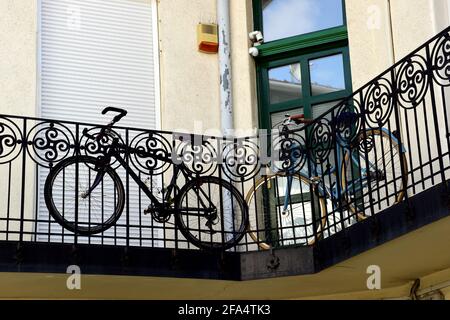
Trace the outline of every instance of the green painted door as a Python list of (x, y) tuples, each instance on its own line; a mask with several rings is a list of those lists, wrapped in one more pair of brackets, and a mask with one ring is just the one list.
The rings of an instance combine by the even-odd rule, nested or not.
[(315, 118), (337, 104), (339, 100), (351, 94), (350, 61), (343, 0), (254, 0), (254, 12), (255, 30), (262, 30), (266, 42), (258, 47), (260, 53), (256, 61), (257, 65), (260, 128), (269, 129), (284, 118), (285, 114), (293, 114), (304, 113), (307, 118)]

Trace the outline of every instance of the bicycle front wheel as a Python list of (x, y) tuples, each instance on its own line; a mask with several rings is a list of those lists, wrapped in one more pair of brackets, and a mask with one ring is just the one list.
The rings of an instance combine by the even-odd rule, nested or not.
[(248, 223), (248, 210), (243, 198), (239, 191), (228, 182), (222, 179), (214, 177), (200, 177), (190, 181), (181, 189), (176, 202), (176, 222), (180, 231), (187, 240), (196, 246), (202, 249), (217, 249), (226, 250), (238, 244), (245, 234)]
[(352, 212), (361, 220), (374, 213), (375, 214), (398, 202), (402, 201), (405, 195), (407, 184), (407, 162), (405, 152), (395, 137), (391, 134), (383, 130), (377, 129), (370, 129), (360, 134), (352, 151), (346, 153), (342, 165), (341, 184)]
[(99, 233), (104, 231), (111, 227), (119, 218), (123, 210), (125, 201), (125, 194), (123, 185), (117, 173), (110, 167), (106, 167), (101, 182), (89, 193), (88, 191), (93, 184), (98, 172), (96, 166), (98, 162), (97, 158), (86, 156), (76, 156), (64, 160), (57, 164), (50, 172), (46, 180), (44, 189), (45, 201), (50, 214), (59, 224), (68, 230), (83, 235), (90, 235)]
[[(311, 180), (299, 174), (290, 175), (278, 174), (268, 176), (263, 177), (256, 182), (253, 187), (248, 193), (246, 199), (249, 209), (249, 235), (254, 242), (262, 249), (269, 249), (276, 245), (280, 246), (295, 245), (313, 245), (318, 237), (322, 237), (322, 232), (326, 224), (326, 215), (327, 209), (324, 196), (317, 196), (316, 187)], [(286, 206), (286, 197), (288, 197)]]

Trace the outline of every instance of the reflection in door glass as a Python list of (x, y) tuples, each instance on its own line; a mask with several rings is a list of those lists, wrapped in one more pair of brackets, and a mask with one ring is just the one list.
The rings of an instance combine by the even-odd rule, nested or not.
[(345, 90), (345, 81), (343, 59), (343, 54), (339, 54), (331, 56), (311, 60), (309, 61), (311, 84), (311, 95), (317, 95), (329, 93), (337, 91)]
[[(313, 118), (315, 119), (321, 116), (333, 107), (334, 107), (340, 102), (338, 101), (330, 101), (332, 102), (319, 103), (321, 104), (314, 105), (312, 106), (312, 110)], [(326, 119), (331, 120), (332, 115), (330, 114), (332, 113), (328, 113), (323, 117)]]
[(297, 64), (293, 64), (275, 68), (269, 69), (270, 102), (273, 104), (301, 98), (302, 97), (301, 74), (301, 68), (299, 63), (295, 63)]
[(326, 29), (343, 25), (343, 15), (342, 0), (262, 0), (264, 38), (266, 42)]
[(286, 115), (292, 116), (295, 115), (302, 114), (304, 113), (303, 108), (296, 108), (291, 110), (280, 112), (272, 113), (271, 116), (271, 128), (273, 129), (277, 129), (281, 130), (281, 126), (283, 122), (286, 118)]

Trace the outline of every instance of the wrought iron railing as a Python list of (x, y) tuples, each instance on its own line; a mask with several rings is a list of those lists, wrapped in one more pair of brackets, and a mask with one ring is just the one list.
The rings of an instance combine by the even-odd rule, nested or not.
[[(303, 124), (287, 120), (268, 134), (261, 132), (258, 136), (242, 138), (215, 137), (131, 128), (116, 126), (103, 139), (96, 139), (102, 127), (98, 125), (15, 116), (0, 116), (0, 240), (23, 242), (27, 241), (193, 249), (198, 247), (186, 236), (175, 217), (192, 206), (178, 199), (183, 192), (183, 187), (199, 177), (217, 177), (219, 192), (205, 191), (208, 197), (219, 196), (223, 215), (229, 215), (228, 223), (220, 214), (204, 221), (197, 216), (192, 222), (183, 225), (203, 243), (224, 243), (235, 232), (236, 221), (245, 218), (245, 232), (233, 250), (248, 251), (295, 245), (311, 245), (403, 201), (432, 186), (445, 181), (450, 169), (449, 116), (446, 103), (450, 96), (450, 28), (440, 33), (311, 123)], [(67, 207), (65, 201), (70, 188), (75, 189), (73, 229), (63, 227), (48, 211), (48, 189), (45, 184), (49, 173), (73, 156), (104, 157), (114, 140), (122, 146), (117, 149), (123, 158), (123, 164), (113, 158), (110, 166), (116, 175), (114, 179), (123, 181), (124, 203), (116, 201), (120, 192), (117, 182), (106, 188), (103, 181), (97, 187), (97, 199), (79, 188), (80, 170), (76, 169), (74, 178), (61, 169), (61, 178), (55, 178), (52, 198), (55, 206), (60, 205), (63, 217)], [(98, 206), (101, 215), (122, 205), (123, 212), (109, 228), (103, 228), (109, 221), (94, 221), (93, 213), (94, 201)], [(151, 191), (156, 198), (173, 210), (164, 215), (153, 208), (144, 188)], [(94, 162), (81, 174), (88, 186), (92, 185), (98, 171)], [(232, 185), (245, 203), (248, 220), (237, 209), (237, 203), (227, 185)], [(166, 197), (174, 172), (178, 178), (172, 196)], [(81, 232), (93, 225), (100, 226), (101, 232)], [(136, 183), (122, 165), (127, 164), (135, 174)], [(79, 201), (88, 199), (84, 208), (79, 207)], [(105, 199), (113, 199), (109, 208)], [(178, 175), (180, 167), (185, 174)], [(222, 209), (229, 202), (228, 210)]]

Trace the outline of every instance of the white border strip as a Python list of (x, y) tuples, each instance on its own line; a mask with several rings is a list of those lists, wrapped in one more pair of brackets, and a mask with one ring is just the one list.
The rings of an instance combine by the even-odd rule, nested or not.
[(37, 41), (36, 48), (36, 73), (37, 71), (36, 78), (36, 106), (35, 108), (36, 116), (39, 117), (42, 115), (42, 91), (41, 93), (42, 81), (41, 75), (42, 69), (42, 49), (41, 45), (42, 15), (41, 9), (42, 5), (42, 0), (37, 0), (36, 4), (37, 6), (37, 31), (36, 37)]
[(156, 130), (161, 130), (162, 126), (161, 103), (161, 82), (160, 71), (159, 38), (158, 7), (157, 0), (151, 0), (152, 2), (151, 8), (152, 12), (152, 29), (153, 33), (154, 67), (154, 81), (155, 85), (154, 89), (155, 99), (155, 114)]

